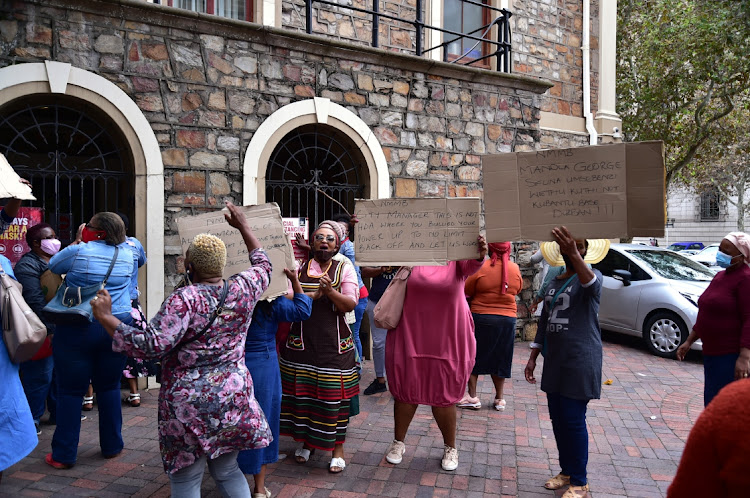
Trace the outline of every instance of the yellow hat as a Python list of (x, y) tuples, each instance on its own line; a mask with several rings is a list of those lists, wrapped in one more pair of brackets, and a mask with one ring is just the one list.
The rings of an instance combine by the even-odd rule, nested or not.
[[(607, 239), (587, 239), (588, 246), (584, 261), (589, 264), (595, 264), (603, 260), (607, 254), (610, 246), (610, 241)], [(558, 243), (554, 242), (541, 242), (540, 249), (545, 260), (552, 266), (565, 266)]]

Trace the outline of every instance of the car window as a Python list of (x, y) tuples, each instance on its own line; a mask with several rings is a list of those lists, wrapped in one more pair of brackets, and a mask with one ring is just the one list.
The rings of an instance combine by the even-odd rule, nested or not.
[(696, 243), (695, 244), (691, 244), (689, 247), (689, 249), (700, 249), (702, 248), (702, 244)]
[(651, 277), (636, 264), (624, 255), (614, 250), (610, 250), (602, 261), (592, 266), (599, 270), (604, 276), (613, 277), (614, 275), (614, 270), (628, 270), (631, 274), (631, 280), (634, 281), (650, 279)]
[(668, 249), (674, 251), (679, 251), (685, 248), (681, 245), (675, 244), (673, 244), (669, 246)]
[(704, 266), (678, 253), (667, 251), (643, 250), (626, 250), (630, 255), (642, 262), (659, 275), (665, 278), (676, 280), (701, 281), (711, 281), (715, 274), (709, 270)]

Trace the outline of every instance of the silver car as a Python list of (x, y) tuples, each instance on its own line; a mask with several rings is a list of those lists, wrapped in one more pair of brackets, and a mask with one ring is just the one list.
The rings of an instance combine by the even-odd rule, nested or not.
[[(613, 244), (604, 260), (593, 266), (604, 275), (599, 317), (601, 328), (644, 338), (648, 348), (654, 355), (674, 359), (677, 348), (686, 340), (697, 318), (698, 299), (715, 275), (713, 271), (679, 253), (660, 248), (633, 244)], [(702, 343), (697, 340), (692, 349), (702, 350)]]

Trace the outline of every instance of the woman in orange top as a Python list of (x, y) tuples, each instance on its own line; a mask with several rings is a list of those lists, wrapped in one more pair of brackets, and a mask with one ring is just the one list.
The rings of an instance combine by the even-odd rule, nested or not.
[(516, 263), (509, 261), (511, 246), (510, 242), (489, 244), (488, 250), (490, 257), (479, 271), (468, 278), (465, 283), (465, 293), (470, 302), (470, 307), (475, 324), (476, 350), (476, 360), (468, 385), (468, 394), (459, 403), (458, 407), (478, 409), (482, 406), (476, 392), (478, 375), (490, 374), (496, 391), (493, 407), (499, 411), (504, 411), (506, 403), (503, 397), (504, 380), (511, 377), (511, 365), (512, 361), (517, 309), (515, 297), (521, 291), (523, 284), (519, 268)]

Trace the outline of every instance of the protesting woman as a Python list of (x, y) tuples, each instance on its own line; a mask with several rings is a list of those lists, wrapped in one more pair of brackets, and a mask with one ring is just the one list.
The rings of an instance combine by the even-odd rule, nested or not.
[(280, 323), (285, 322), (297, 322), (307, 320), (311, 315), (312, 299), (304, 294), (296, 272), (285, 268), (284, 272), (291, 282), (294, 294), (293, 299), (279, 297), (271, 301), (264, 300), (259, 302), (255, 308), (245, 344), (245, 363), (251, 375), (255, 390), (254, 394), (266, 417), (273, 435), (273, 441), (266, 448), (239, 451), (238, 464), (244, 474), (253, 474), (255, 483), (254, 498), (263, 498), (270, 493), (265, 486), (266, 466), (278, 461), (279, 441), (279, 422), (282, 392), (275, 336)]
[(50, 342), (55, 330), (54, 324), (45, 319), (43, 309), (48, 301), (41, 279), (42, 275), (46, 272), (51, 275), (48, 271), (48, 261), (60, 250), (61, 244), (51, 226), (45, 223), (41, 223), (28, 228), (26, 235), (26, 240), (30, 250), (17, 262), (14, 270), (17, 279), (23, 287), (22, 295), (33, 312), (44, 322), (48, 336), (42, 348), (47, 350), (39, 358), (39, 353), (33, 358), (21, 364), (20, 369), (25, 393), (30, 406), (38, 434), (41, 432), (40, 420), (48, 407), (50, 414), (50, 421), (55, 424), (56, 416), (56, 394), (53, 382), (53, 361)]
[(294, 453), (298, 463), (306, 463), (314, 449), (333, 452), (328, 471), (337, 474), (345, 469), (344, 445), (352, 400), (359, 392), (359, 379), (356, 367), (354, 339), (343, 314), (354, 309), (357, 304), (358, 281), (353, 268), (332, 259), (346, 235), (338, 222), (324, 221), (313, 234), (312, 240), (313, 257), (302, 266), (299, 278), (304, 291), (313, 298), (311, 318), (293, 324), (286, 342), (281, 348), (280, 365), (283, 391), (280, 426), (280, 434), (290, 436), (304, 445)]
[(700, 337), (703, 344), (704, 380), (704, 406), (707, 406), (721, 389), (735, 380), (747, 378), (750, 372), (750, 236), (742, 232), (732, 232), (725, 237), (720, 244), (716, 263), (726, 269), (717, 274), (698, 300), (698, 316), (693, 329), (686, 340), (677, 350), (677, 358), (682, 361), (693, 343)]
[[(56, 468), (69, 468), (76, 463), (81, 424), (81, 409), (84, 396), (91, 382), (98, 399), (100, 444), (103, 457), (110, 458), (119, 455), (124, 445), (122, 438), (122, 414), (120, 394), (120, 379), (127, 357), (112, 349), (112, 341), (99, 321), (95, 320), (89, 324), (82, 326), (58, 324), (53, 339), (53, 354), (57, 383), (57, 424), (52, 441), (52, 452), (46, 456), (45, 462)], [(133, 255), (125, 244), (125, 228), (121, 218), (115, 213), (103, 212), (94, 215), (88, 223), (80, 227), (76, 241), (52, 257), (49, 262), (49, 270), (59, 275), (66, 274), (65, 281), (68, 286), (81, 287), (102, 284), (111, 266), (111, 271), (106, 281), (106, 288), (111, 296), (113, 314), (120, 320), (130, 324), (130, 309), (129, 287), (133, 270)]]
[(517, 307), (515, 299), (523, 287), (523, 283), (518, 265), (509, 260), (511, 248), (510, 242), (488, 244), (490, 257), (479, 271), (468, 278), (465, 285), (465, 292), (469, 301), (475, 326), (476, 348), (476, 359), (468, 385), (468, 394), (459, 402), (458, 407), (478, 409), (482, 406), (476, 390), (479, 375), (490, 374), (495, 388), (494, 409), (500, 411), (505, 410), (506, 402), (503, 396), (505, 379), (510, 378), (514, 345)]
[(442, 468), (450, 472), (458, 467), (458, 451), (456, 447), (456, 404), (462, 399), (475, 359), (474, 325), (464, 294), (465, 279), (481, 267), (487, 252), (487, 244), (481, 235), (478, 239), (479, 258), (475, 260), (451, 261), (445, 266), (415, 266), (408, 278), (402, 316), (396, 328), (388, 332), (386, 340), (386, 372), (394, 402), (395, 437), (386, 455), (386, 460), (393, 464), (400, 464), (405, 450), (405, 436), (419, 404), (430, 405), (444, 441)]
[(249, 253), (251, 267), (225, 281), (222, 277), (226, 261), (226, 247), (220, 238), (207, 234), (199, 234), (192, 240), (185, 257), (185, 268), (193, 284), (175, 290), (162, 305), (155, 317), (141, 328), (131, 327), (112, 315), (110, 294), (101, 290), (91, 303), (97, 318), (113, 338), (113, 350), (147, 359), (162, 357), (162, 381), (158, 403), (160, 449), (164, 467), (170, 478), (172, 495), (182, 497), (198, 497), (206, 463), (223, 496), (251, 496), (248, 483), (237, 464), (238, 450), (267, 447), (272, 437), (265, 418), (253, 394), (253, 384), (244, 360), (244, 346), (247, 328), (257, 301), (269, 285), (272, 267), (268, 257), (253, 234), (242, 212), (227, 201), (229, 213), (224, 215), (229, 225), (239, 230)]
[[(31, 412), (18, 375), (19, 366), (11, 362), (4, 340), (0, 340), (0, 395), (0, 483), (4, 471), (24, 458), (37, 446), (38, 440)], [(0, 234), (4, 233), (11, 225), (21, 205), (21, 199), (10, 199), (0, 213)], [(13, 271), (10, 261), (4, 257), (0, 257), (0, 264), (5, 273), (13, 278)], [(21, 182), (30, 187), (30, 183), (22, 178)], [(5, 162), (4, 156), (0, 153), (0, 162)]]

